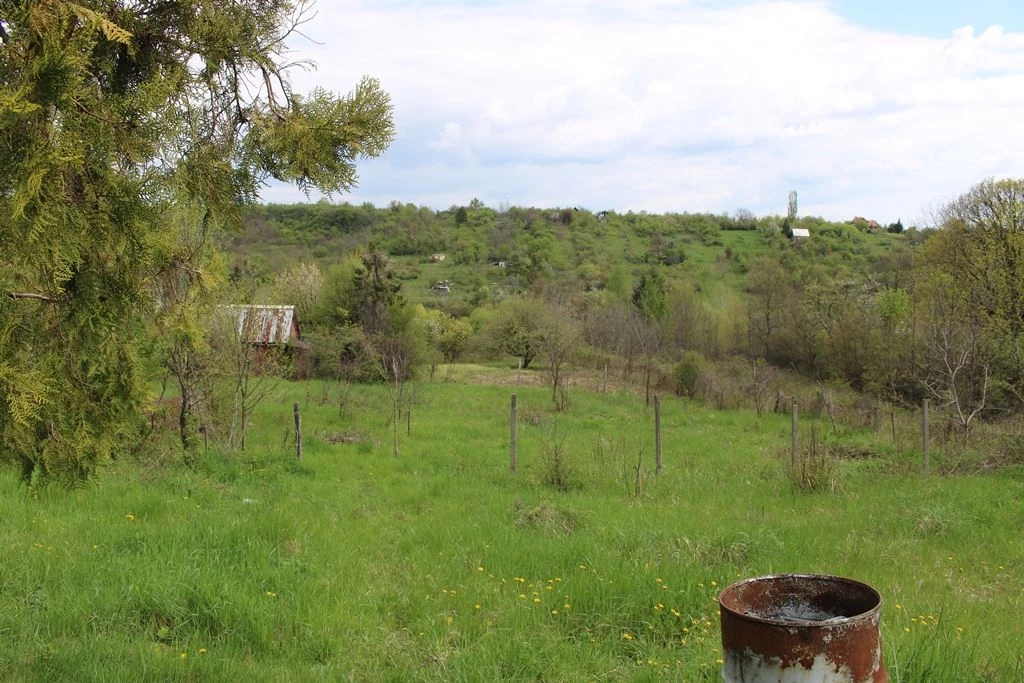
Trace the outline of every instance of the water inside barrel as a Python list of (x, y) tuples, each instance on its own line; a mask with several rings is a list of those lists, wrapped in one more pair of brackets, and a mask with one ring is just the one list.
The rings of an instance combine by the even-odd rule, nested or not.
[(748, 610), (744, 612), (749, 616), (761, 619), (792, 622), (804, 622), (833, 623), (842, 621), (848, 618), (845, 614), (838, 614), (832, 610), (828, 610), (800, 601), (791, 601), (777, 605), (773, 605), (770, 609)]

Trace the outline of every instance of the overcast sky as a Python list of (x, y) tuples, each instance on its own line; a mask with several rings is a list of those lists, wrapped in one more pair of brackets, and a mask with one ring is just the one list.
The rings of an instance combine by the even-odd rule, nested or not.
[[(377, 77), (393, 99), (398, 137), (383, 158), (360, 163), (358, 188), (333, 200), (384, 205), (393, 200), (443, 208), (480, 198), (485, 204), (625, 210), (785, 213), (788, 191), (798, 191), (800, 212), (842, 221), (858, 214), (884, 222), (924, 223), (930, 211), (987, 177), (1024, 177), (1024, 3), (1020, 0), (834, 0), (830, 1), (670, 0), (379, 0), (356, 2), (319, 0), (316, 18), (302, 29), (314, 41), (294, 40), (292, 57), (316, 61), (317, 71), (292, 75), (299, 92), (317, 85), (340, 93), (351, 90), (363, 74)], [(305, 201), (303, 194), (275, 185), (264, 192), (265, 201)]]

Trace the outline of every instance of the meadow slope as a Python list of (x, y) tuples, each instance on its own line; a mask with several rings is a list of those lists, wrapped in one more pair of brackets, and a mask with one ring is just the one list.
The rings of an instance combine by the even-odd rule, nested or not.
[[(573, 390), (567, 413), (549, 411), (550, 392), (537, 386), (488, 386), (443, 380), (418, 383), (410, 422), (401, 426), (399, 457), (393, 457), (383, 388), (291, 383), (258, 411), (247, 453), (200, 453), (189, 459), (156, 444), (140, 461), (119, 461), (95, 483), (70, 491), (55, 487), (25, 488), (11, 471), (0, 475), (0, 679), (13, 681), (222, 680), (550, 680), (719, 680), (721, 667), (716, 594), (739, 578), (782, 572), (825, 573), (853, 577), (875, 586), (884, 596), (882, 635), (892, 681), (1012, 681), (1024, 677), (1019, 616), (1024, 605), (1024, 483), (1018, 470), (982, 476), (923, 477), (911, 452), (841, 461), (830, 489), (810, 494), (793, 489), (783, 466), (790, 426), (786, 416), (719, 411), (691, 402), (663, 398), (664, 471), (654, 476), (653, 412), (633, 395)], [(509, 399), (514, 391), (519, 401), (519, 472), (508, 471)], [(291, 431), (293, 401), (302, 404), (305, 448), (302, 462), (295, 462)], [(557, 469), (564, 491), (545, 483)]]

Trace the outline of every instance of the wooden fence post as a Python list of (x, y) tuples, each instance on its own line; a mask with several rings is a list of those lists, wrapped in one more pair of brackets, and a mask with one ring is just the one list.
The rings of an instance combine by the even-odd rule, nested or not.
[(791, 460), (795, 468), (797, 460), (798, 446), (798, 402), (794, 399), (792, 403), (791, 449)]
[(923, 464), (925, 476), (930, 473), (929, 433), (929, 398), (924, 398), (922, 404), (922, 428)]
[(295, 435), (295, 439), (296, 457), (297, 461), (301, 461), (302, 453), (301, 419), (300, 406), (299, 402), (295, 402), (293, 411), (294, 415)]
[(661, 426), (661, 411), (660, 396), (655, 395), (654, 400), (655, 419), (656, 443), (655, 456), (656, 454), (656, 475), (660, 475), (662, 468), (662, 449)]
[(517, 395), (512, 393), (510, 408), (510, 469), (514, 474), (517, 470)]

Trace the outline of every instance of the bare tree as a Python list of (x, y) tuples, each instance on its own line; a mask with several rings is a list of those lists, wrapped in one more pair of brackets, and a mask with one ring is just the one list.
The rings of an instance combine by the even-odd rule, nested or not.
[(746, 378), (742, 388), (746, 395), (753, 403), (758, 416), (762, 416), (768, 406), (769, 401), (771, 397), (776, 375), (775, 369), (763, 359), (758, 358), (748, 361)]
[(568, 397), (565, 387), (565, 375), (566, 365), (571, 361), (579, 346), (581, 335), (580, 329), (567, 306), (556, 303), (546, 314), (541, 327), (542, 351), (547, 361), (547, 370), (552, 389), (552, 400), (556, 410), (562, 411), (568, 407)]
[(635, 342), (643, 360), (644, 370), (645, 405), (651, 405), (651, 386), (655, 363), (661, 350), (663, 339), (662, 328), (658, 321), (649, 318), (635, 311), (630, 319), (630, 329), (632, 333), (631, 337)]
[(915, 373), (923, 389), (936, 401), (937, 406), (948, 410), (949, 419), (967, 435), (974, 420), (989, 406), (992, 381), (992, 360), (987, 352), (983, 325), (976, 317), (957, 310), (952, 297), (940, 291), (933, 294), (929, 318), (922, 335), (923, 361)]
[(399, 454), (399, 442), (400, 426), (403, 414), (411, 421), (410, 413), (412, 404), (415, 398), (415, 391), (412, 382), (418, 347), (409, 333), (380, 338), (378, 358), (376, 365), (378, 374), (384, 382), (389, 399), (390, 414), (387, 421), (392, 430), (392, 440), (393, 456), (397, 458)]

